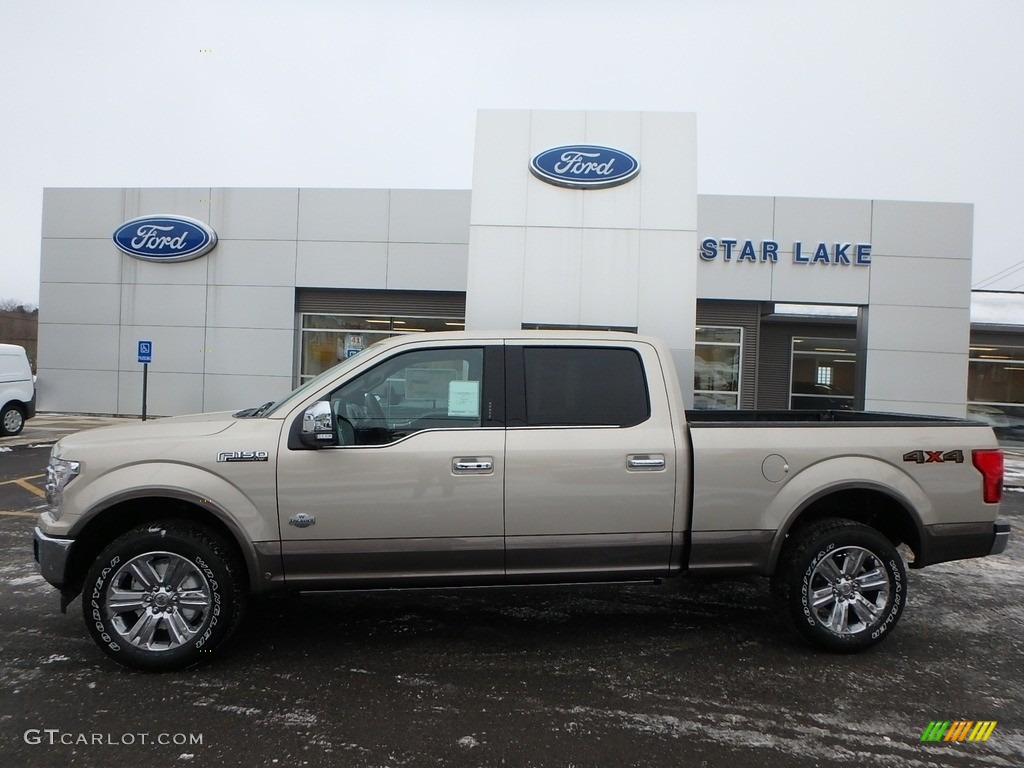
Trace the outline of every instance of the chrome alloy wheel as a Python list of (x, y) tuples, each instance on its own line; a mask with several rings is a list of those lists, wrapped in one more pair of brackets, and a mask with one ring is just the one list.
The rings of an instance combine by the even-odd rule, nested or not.
[(106, 587), (105, 597), (107, 615), (115, 632), (128, 644), (149, 651), (169, 651), (180, 647), (193, 638), (203, 626), (213, 604), (210, 584), (202, 571), (188, 559), (170, 552), (147, 552), (131, 559), (119, 568)]
[(874, 625), (884, 614), (892, 586), (888, 572), (876, 555), (869, 550), (854, 545), (835, 549), (817, 564), (810, 578), (810, 609), (813, 616), (824, 628), (837, 635), (846, 636), (859, 634)]

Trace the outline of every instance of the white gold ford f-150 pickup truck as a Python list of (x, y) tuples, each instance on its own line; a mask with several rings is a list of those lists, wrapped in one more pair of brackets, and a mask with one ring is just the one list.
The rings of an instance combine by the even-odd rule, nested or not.
[(33, 545), (42, 575), (62, 593), (61, 609), (80, 594), (87, 628), (104, 652), (130, 668), (175, 669), (197, 663), (228, 640), (250, 595), (276, 590), (365, 589), (655, 580), (685, 574), (761, 574), (769, 578), (801, 633), (818, 647), (845, 652), (867, 648), (893, 631), (907, 602), (907, 573), (898, 545), (905, 544), (912, 567), (1003, 552), (1010, 526), (996, 520), (1002, 485), (1002, 456), (990, 428), (966, 421), (850, 412), (685, 412), (670, 352), (658, 340), (623, 333), (476, 333), (409, 334), (375, 344), (274, 403), (236, 413), (179, 417), (70, 435), (54, 445), (48, 473), (49, 508), (40, 515)]

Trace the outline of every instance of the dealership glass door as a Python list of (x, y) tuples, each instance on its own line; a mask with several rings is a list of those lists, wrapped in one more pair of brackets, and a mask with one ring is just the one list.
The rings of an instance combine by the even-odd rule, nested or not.
[(800, 410), (852, 410), (854, 406), (854, 396), (856, 384), (857, 355), (855, 339), (794, 337), (792, 341), (792, 364), (790, 394), (790, 408)]

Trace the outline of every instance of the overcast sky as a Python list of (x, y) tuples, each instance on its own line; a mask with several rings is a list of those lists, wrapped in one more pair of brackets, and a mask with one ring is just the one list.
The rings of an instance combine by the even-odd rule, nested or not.
[(974, 282), (987, 287), (1024, 290), (1024, 268), (994, 283), (981, 281), (1024, 260), (1018, 230), (1024, 211), (1024, 5), (1020, 0), (584, 0), (377, 0), (361, 2), (318, 0), (130, 0), (0, 0), (0, 297), (38, 301), (42, 188), (59, 186), (277, 186), (470, 188), (477, 108), (693, 111), (698, 120), (699, 192), (709, 193), (967, 202), (975, 204)]

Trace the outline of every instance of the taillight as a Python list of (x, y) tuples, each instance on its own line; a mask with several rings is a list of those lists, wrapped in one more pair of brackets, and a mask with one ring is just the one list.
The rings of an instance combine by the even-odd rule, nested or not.
[(977, 449), (972, 452), (973, 465), (983, 474), (983, 498), (986, 503), (997, 503), (1001, 500), (1004, 474), (1003, 452), (999, 449)]

